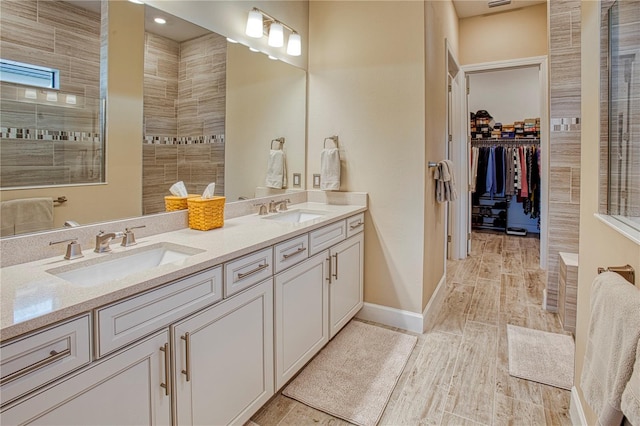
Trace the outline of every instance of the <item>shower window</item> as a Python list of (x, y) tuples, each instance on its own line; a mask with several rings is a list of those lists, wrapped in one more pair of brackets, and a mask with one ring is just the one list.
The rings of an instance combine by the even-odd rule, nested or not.
[(616, 1), (609, 4), (608, 10), (603, 15), (603, 36), (606, 36), (606, 44), (603, 39), (603, 70), (602, 95), (603, 102), (602, 109), (602, 136), (606, 137), (606, 147), (603, 143), (602, 155), (606, 169), (601, 172), (601, 177), (607, 188), (601, 188), (601, 194), (606, 194), (606, 200), (601, 198), (601, 212), (612, 216), (635, 229), (640, 230), (640, 6), (638, 1)]

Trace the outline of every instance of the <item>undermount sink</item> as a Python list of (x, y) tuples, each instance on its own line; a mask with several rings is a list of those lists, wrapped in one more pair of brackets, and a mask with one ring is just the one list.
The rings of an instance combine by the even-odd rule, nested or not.
[(79, 286), (94, 286), (119, 279), (166, 264), (180, 264), (189, 257), (204, 251), (203, 250), (171, 243), (159, 243), (119, 253), (107, 254), (100, 258), (89, 260), (83, 262), (52, 269), (46, 271), (49, 273)]
[(292, 223), (300, 223), (319, 218), (325, 215), (327, 213), (323, 211), (305, 210), (292, 210), (284, 212), (279, 213), (270, 216), (264, 217), (264, 219), (277, 221), (281, 222)]

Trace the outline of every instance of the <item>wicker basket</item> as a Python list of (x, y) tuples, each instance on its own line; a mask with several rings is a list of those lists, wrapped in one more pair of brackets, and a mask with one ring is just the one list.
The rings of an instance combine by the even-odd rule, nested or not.
[(167, 212), (180, 210), (184, 210), (188, 208), (187, 199), (190, 198), (199, 197), (199, 195), (188, 194), (187, 197), (165, 196), (165, 209)]
[(210, 199), (204, 199), (200, 197), (188, 199), (189, 218), (188, 220), (190, 229), (202, 230), (205, 231), (222, 227), (224, 224), (224, 213), (225, 197), (214, 197)]

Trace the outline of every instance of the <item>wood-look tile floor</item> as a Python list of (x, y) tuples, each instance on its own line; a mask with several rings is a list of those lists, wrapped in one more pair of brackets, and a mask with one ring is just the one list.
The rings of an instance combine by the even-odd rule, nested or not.
[[(472, 253), (467, 259), (447, 262), (447, 276), (445, 300), (432, 322), (433, 326), (427, 333), (418, 336), (418, 341), (384, 411), (380, 425), (572, 425), (568, 414), (571, 392), (509, 376), (506, 324), (511, 324), (552, 332), (563, 332), (556, 314), (544, 311), (541, 307), (543, 290), (545, 286), (545, 272), (539, 268), (539, 239), (518, 237), (499, 234), (473, 232)], [(253, 416), (252, 421), (261, 426), (290, 425), (348, 425), (348, 423), (279, 394)]]

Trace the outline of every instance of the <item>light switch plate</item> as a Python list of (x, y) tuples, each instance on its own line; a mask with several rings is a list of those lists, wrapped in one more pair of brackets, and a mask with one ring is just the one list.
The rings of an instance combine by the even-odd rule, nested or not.
[(320, 186), (320, 174), (313, 174), (313, 187), (315, 188), (319, 188)]
[(301, 183), (301, 174), (299, 173), (294, 173), (293, 176), (293, 186), (296, 187), (300, 187)]

